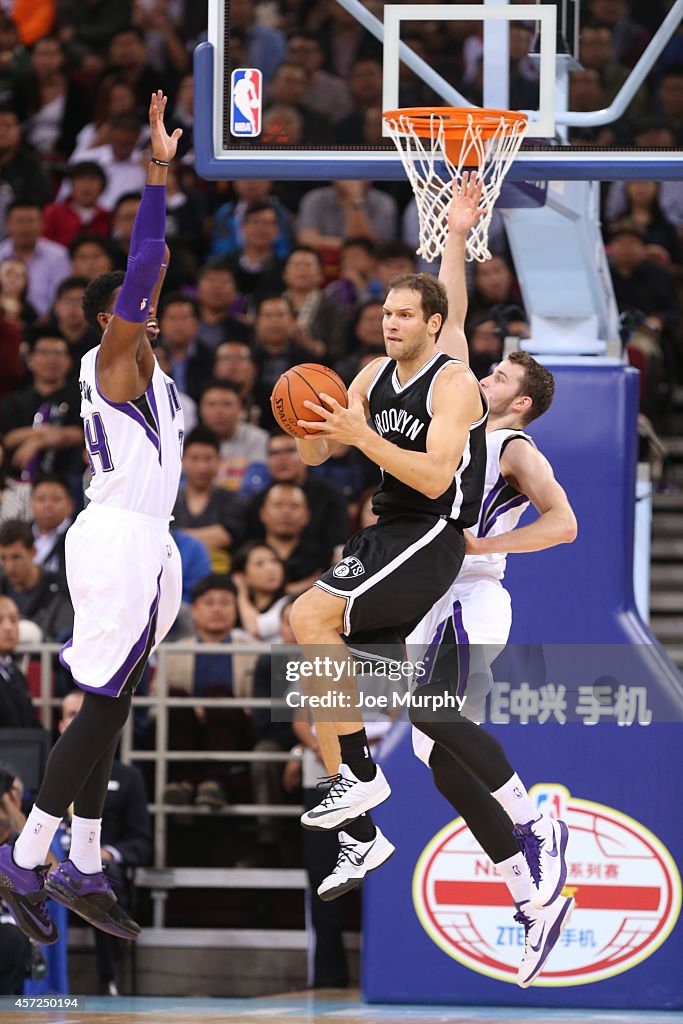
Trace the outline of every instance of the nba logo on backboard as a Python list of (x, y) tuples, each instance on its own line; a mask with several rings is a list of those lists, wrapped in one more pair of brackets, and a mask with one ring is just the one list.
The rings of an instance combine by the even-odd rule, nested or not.
[(261, 131), (262, 103), (262, 72), (257, 69), (234, 69), (231, 75), (230, 132), (234, 137), (253, 138), (259, 135)]

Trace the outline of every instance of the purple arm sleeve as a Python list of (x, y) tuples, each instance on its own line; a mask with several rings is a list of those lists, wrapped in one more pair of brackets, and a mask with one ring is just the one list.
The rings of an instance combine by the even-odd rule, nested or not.
[(149, 311), (149, 301), (158, 279), (166, 248), (164, 239), (146, 239), (140, 243), (135, 256), (129, 256), (125, 278), (116, 300), (114, 313), (128, 322), (139, 323), (146, 321)]
[(144, 189), (142, 199), (135, 220), (131, 236), (130, 247), (130, 257), (134, 258), (137, 254), (141, 243), (146, 239), (164, 239), (166, 224), (166, 189), (164, 185), (151, 185), (147, 184)]

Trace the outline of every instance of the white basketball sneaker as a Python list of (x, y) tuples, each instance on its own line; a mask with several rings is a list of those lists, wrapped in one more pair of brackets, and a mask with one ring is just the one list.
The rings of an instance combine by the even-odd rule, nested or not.
[(559, 896), (567, 878), (567, 864), (566, 853), (569, 831), (564, 821), (541, 815), (537, 820), (514, 827), (514, 833), (528, 865), (532, 880), (532, 901), (535, 907), (540, 908), (547, 907)]
[(320, 785), (330, 784), (329, 791), (321, 802), (301, 816), (302, 825), (311, 830), (323, 831), (342, 828), (356, 818), (380, 804), (390, 796), (391, 789), (380, 767), (376, 765), (376, 776), (369, 782), (363, 782), (357, 779), (349, 767), (342, 762), (338, 775), (325, 780)]
[(357, 841), (343, 831), (339, 833), (340, 850), (337, 863), (332, 873), (325, 878), (317, 890), (319, 897), (325, 901), (333, 900), (359, 885), (368, 873), (379, 867), (392, 857), (396, 850), (377, 827), (374, 840), (364, 843)]
[(574, 898), (561, 896), (548, 907), (543, 909), (536, 908), (528, 901), (515, 904), (517, 908), (514, 920), (525, 927), (524, 953), (517, 977), (517, 984), (524, 989), (532, 984), (543, 968), (568, 922), (574, 907)]

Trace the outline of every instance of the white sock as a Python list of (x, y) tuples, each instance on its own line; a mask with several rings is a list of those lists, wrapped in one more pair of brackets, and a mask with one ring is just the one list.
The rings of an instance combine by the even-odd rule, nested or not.
[(25, 825), (14, 846), (13, 855), (15, 863), (21, 868), (30, 869), (44, 864), (53, 838), (59, 826), (62, 819), (48, 814), (34, 805), (28, 817)]
[(71, 844), (69, 858), (79, 871), (90, 874), (102, 871), (100, 836), (102, 819), (88, 819), (73, 815), (71, 826)]
[(507, 783), (491, 794), (502, 806), (515, 825), (527, 823), (539, 818), (539, 812), (536, 806), (529, 796), (525, 787), (518, 775), (514, 774)]
[(497, 870), (503, 878), (515, 903), (520, 903), (531, 899), (531, 877), (527, 863), (521, 852), (495, 865)]

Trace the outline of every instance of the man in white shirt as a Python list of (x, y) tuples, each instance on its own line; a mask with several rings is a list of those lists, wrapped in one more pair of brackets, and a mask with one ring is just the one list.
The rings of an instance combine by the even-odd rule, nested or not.
[[(102, 208), (111, 211), (120, 197), (127, 193), (142, 193), (146, 179), (146, 166), (137, 145), (140, 134), (140, 123), (137, 115), (131, 112), (125, 112), (112, 117), (109, 122), (109, 143), (78, 153), (76, 162), (84, 160), (96, 162), (107, 174), (107, 186), (99, 198), (99, 204)], [(64, 198), (62, 191), (60, 189), (60, 198)]]

